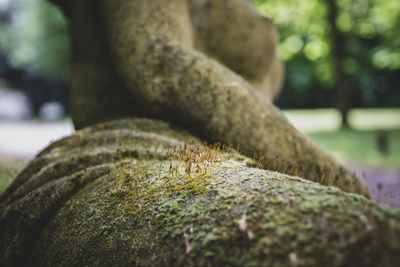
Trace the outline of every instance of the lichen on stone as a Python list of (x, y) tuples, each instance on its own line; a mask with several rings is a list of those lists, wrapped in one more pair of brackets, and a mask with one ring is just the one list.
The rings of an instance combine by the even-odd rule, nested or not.
[[(320, 265), (341, 266), (345, 265), (388, 266), (397, 262), (400, 248), (400, 214), (398, 210), (377, 204), (359, 195), (344, 192), (335, 187), (324, 186), (301, 178), (252, 167), (255, 163), (231, 149), (225, 148), (218, 144), (207, 146), (195, 139), (186, 143), (191, 137), (171, 128), (162, 122), (151, 121), (152, 127), (146, 129), (137, 125), (149, 123), (145, 118), (110, 122), (80, 131), (74, 136), (58, 141), (40, 154), (37, 160), (32, 161), (24, 173), (41, 172), (35, 165), (45, 166), (64, 159), (79, 158), (93, 150), (94, 138), (98, 140), (100, 152), (103, 146), (112, 151), (138, 151), (116, 157), (102, 157), (102, 161), (86, 160), (70, 160), (69, 171), (59, 171), (49, 176), (34, 187), (23, 186), (39, 176), (33, 175), (25, 181), (19, 180), (17, 189), (8, 191), (1, 203), (0, 225), (1, 265), (11, 266), (24, 265), (137, 265), (206, 266), (213, 265), (280, 266), (294, 264), (301, 266)], [(149, 154), (147, 146), (154, 146), (149, 140), (158, 140), (157, 145), (164, 148)], [(38, 159), (47, 157), (53, 158), (48, 162)], [(115, 137), (121, 134), (121, 141)], [(54, 154), (62, 147), (62, 152)]]

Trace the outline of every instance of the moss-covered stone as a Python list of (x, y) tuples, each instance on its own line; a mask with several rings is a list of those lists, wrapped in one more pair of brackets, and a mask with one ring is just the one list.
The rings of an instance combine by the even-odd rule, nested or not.
[[(270, 22), (261, 16), (245, 1), (201, 0), (142, 1), (128, 0), (53, 0), (60, 4), (70, 19), (73, 52), (71, 69), (71, 112), (77, 128), (113, 118), (143, 115), (168, 121), (211, 143), (218, 142), (236, 148), (252, 159), (217, 144), (209, 147), (193, 136), (164, 122), (155, 120), (134, 118), (108, 122), (84, 129), (51, 145), (27, 166), (0, 197), (0, 266), (47, 265), (147, 265), (312, 266), (393, 265), (399, 262), (400, 240), (400, 211), (375, 204), (362, 196), (343, 192), (335, 187), (369, 196), (368, 190), (359, 179), (297, 131), (270, 102), (252, 86), (268, 90), (267, 98), (273, 97), (280, 80), (280, 64), (275, 52), (276, 34)], [(213, 29), (226, 29), (228, 43), (240, 37), (245, 48), (238, 42), (226, 50), (222, 41), (207, 42), (209, 38), (217, 38)], [(236, 33), (230, 24), (239, 22), (233, 18), (238, 14), (249, 20)], [(269, 47), (265, 53), (246, 48), (265, 44)], [(267, 38), (254, 36), (251, 30), (269, 32)], [(236, 58), (231, 56), (243, 48), (247, 52)], [(265, 171), (254, 166), (280, 172)]]
[[(343, 192), (339, 189), (322, 185), (296, 177), (251, 167), (253, 161), (219, 145), (208, 147), (182, 131), (171, 129), (167, 123), (144, 119), (131, 119), (110, 122), (80, 131), (49, 146), (20, 175), (3, 197), (0, 206), (0, 265), (5, 266), (101, 265), (126, 266), (136, 265), (187, 266), (289, 266), (394, 266), (399, 261), (400, 243), (400, 211), (377, 204), (362, 196)], [(96, 159), (101, 153), (95, 154), (93, 148), (110, 153), (99, 161), (80, 156), (87, 154)], [(69, 163), (67, 170), (52, 167), (55, 161)], [(21, 179), (31, 172), (37, 173), (27, 178)], [(120, 155), (115, 151), (131, 151)], [(55, 169), (51, 174), (47, 169)]]
[(327, 185), (335, 185), (347, 191), (370, 195), (367, 187), (352, 173), (323, 151), (310, 140), (295, 129), (273, 105), (271, 101), (280, 89), (282, 67), (276, 51), (278, 37), (274, 27), (269, 19), (261, 15), (249, 1), (237, 0), (168, 0), (149, 0), (145, 1), (129, 0), (53, 0), (65, 10), (70, 20), (72, 47), (70, 100), (72, 118), (77, 129), (113, 118), (141, 116), (165, 120), (186, 129), (201, 139), (239, 148), (241, 153), (257, 160), (258, 166), (271, 170), (302, 177)]

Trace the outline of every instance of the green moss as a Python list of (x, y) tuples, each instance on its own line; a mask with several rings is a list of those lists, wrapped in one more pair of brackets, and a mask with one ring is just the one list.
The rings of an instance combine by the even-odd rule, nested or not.
[[(57, 143), (66, 150), (58, 155), (52, 153), (57, 150), (57, 144), (30, 164), (24, 173), (28, 184), (37, 184), (30, 192), (25, 184), (3, 202), (7, 211), (0, 218), (2, 260), (6, 260), (4, 266), (15, 260), (26, 265), (161, 265), (165, 266), (232, 265), (286, 266), (295, 260), (300, 265), (331, 265), (335, 266), (360, 264), (365, 266), (388, 265), (394, 262), (400, 248), (399, 211), (374, 203), (359, 195), (345, 193), (337, 188), (325, 186), (296, 177), (249, 167), (245, 158), (240, 157), (233, 151), (226, 151), (219, 146), (189, 145), (171, 137), (165, 138), (142, 134), (143, 143), (151, 145), (150, 139), (160, 141), (165, 148), (173, 143), (177, 145), (173, 149), (159, 150), (154, 154), (137, 142), (109, 142), (110, 132), (102, 128), (97, 136), (102, 144), (108, 143), (95, 151), (87, 134), (78, 137), (78, 146), (71, 139)], [(65, 162), (58, 168), (51, 168), (55, 162)], [(127, 136), (126, 131), (117, 131), (123, 136)], [(127, 155), (123, 151), (137, 151)], [(109, 153), (97, 153), (106, 149)], [(38, 175), (28, 176), (30, 172)]]
[[(400, 246), (392, 234), (399, 236), (399, 226), (394, 222), (400, 218), (399, 212), (384, 206), (378, 206), (367, 199), (299, 179), (241, 166), (233, 170), (237, 163), (215, 162), (210, 165), (214, 175), (209, 176), (207, 184), (201, 184), (206, 190), (193, 192), (192, 187), (183, 185), (185, 177), (184, 164), (175, 178), (167, 175), (171, 164), (179, 164), (174, 161), (139, 163), (136, 167), (121, 165), (111, 174), (100, 179), (66, 203), (56, 216), (54, 221), (45, 229), (43, 236), (37, 244), (33, 259), (35, 263), (42, 263), (43, 253), (45, 258), (59, 261), (61, 256), (66, 258), (67, 262), (91, 263), (98, 261), (107, 264), (117, 264), (112, 255), (118, 254), (118, 260), (125, 259), (136, 264), (175, 265), (207, 265), (230, 264), (245, 265), (249, 263), (282, 266), (289, 263), (289, 254), (295, 252), (300, 265), (312, 264), (337, 266), (350, 262), (362, 255), (361, 264), (371, 265), (390, 260), (389, 253)], [(62, 243), (67, 247), (78, 244), (77, 248), (61, 255), (58, 249)], [(246, 227), (240, 229), (239, 222), (245, 214)], [(75, 210), (88, 211), (81, 216), (73, 216)], [(179, 187), (168, 185), (167, 180), (181, 183)], [(189, 253), (184, 241), (186, 234), (190, 248)], [(111, 187), (121, 191), (117, 194), (110, 192)], [(133, 176), (126, 177), (126, 171), (132, 172)], [(94, 241), (98, 242), (95, 248), (90, 246)], [(368, 225), (374, 229), (368, 233)], [(251, 174), (253, 180), (246, 179)], [(391, 242), (382, 242), (388, 238)], [(368, 245), (363, 244), (368, 239)]]
[(116, 180), (114, 188), (111, 189), (114, 195), (120, 199), (118, 201), (129, 203), (129, 209), (132, 214), (137, 214), (147, 210), (155, 201), (173, 196), (179, 196), (179, 201), (184, 202), (187, 197), (208, 192), (210, 180), (212, 176), (211, 163), (226, 159), (225, 153), (218, 146), (210, 147), (205, 146), (197, 147), (186, 145), (182, 148), (171, 151), (168, 154), (169, 161), (158, 164), (155, 169), (154, 163), (148, 160), (144, 161), (131, 161), (121, 165), (113, 172)]

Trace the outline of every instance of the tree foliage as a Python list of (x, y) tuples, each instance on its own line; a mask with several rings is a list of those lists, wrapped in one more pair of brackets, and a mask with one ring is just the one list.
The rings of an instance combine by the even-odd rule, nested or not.
[[(399, 82), (397, 77), (400, 70), (400, 37), (393, 34), (400, 26), (400, 2), (396, 0), (381, 1), (375, 0), (336, 0), (336, 5), (339, 11), (336, 20), (336, 25), (345, 38), (343, 45), (345, 49), (346, 57), (340, 65), (349, 77), (349, 95), (353, 106), (398, 106), (400, 102), (400, 97), (396, 90), (395, 85)], [(332, 55), (332, 31), (328, 19), (328, 8), (327, 1), (307, 0), (309, 1), (279, 0), (253, 0), (262, 12), (271, 17), (278, 28), (281, 36), (280, 52), (287, 65), (286, 91), (278, 102), (282, 106), (298, 107), (307, 106), (325, 106), (330, 104), (329, 99), (335, 79)]]
[(0, 49), (8, 55), (8, 59), (14, 67), (29, 69), (31, 72), (47, 76), (53, 79), (66, 81), (68, 76), (69, 46), (67, 27), (67, 23), (63, 15), (59, 9), (47, 1), (41, 0), (15, 0), (8, 1), (1, 12), (7, 14), (8, 20), (0, 26)]

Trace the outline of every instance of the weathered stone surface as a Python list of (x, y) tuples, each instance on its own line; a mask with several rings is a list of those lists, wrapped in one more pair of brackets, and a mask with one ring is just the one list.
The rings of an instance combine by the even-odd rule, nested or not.
[[(281, 66), (275, 52), (277, 34), (269, 21), (257, 13), (246, 1), (200, 0), (143, 1), (127, 0), (53, 0), (61, 5), (70, 19), (73, 54), (71, 68), (71, 112), (77, 129), (113, 118), (141, 115), (165, 120), (188, 130), (193, 135), (206, 140), (236, 147), (250, 159), (230, 149), (226, 151), (218, 146), (208, 147), (195, 137), (162, 121), (135, 118), (113, 121), (84, 129), (51, 145), (37, 156), (0, 197), (0, 265), (12, 266), (31, 265), (166, 265), (325, 266), (377, 265), (390, 266), (399, 262), (400, 238), (400, 211), (375, 204), (362, 196), (343, 192), (337, 188), (320, 185), (334, 185), (346, 191), (369, 195), (368, 190), (359, 179), (296, 130), (268, 100), (274, 96), (279, 85)], [(221, 49), (222, 41), (206, 42), (210, 38), (216, 38), (213, 28), (225, 30), (230, 49)], [(237, 51), (262, 44), (267, 44), (266, 54), (252, 48), (238, 58), (233, 57)], [(229, 23), (238, 24), (235, 14), (251, 20), (236, 32)], [(250, 34), (251, 30), (268, 32), (267, 38)], [(232, 42), (240, 37), (245, 45)], [(259, 91), (265, 89), (268, 93), (263, 97)], [(278, 171), (266, 171), (253, 166)]]
[(0, 213), (0, 266), (109, 265), (119, 266), (146, 265), (179, 266), (183, 265), (276, 266), (395, 266), (400, 260), (400, 211), (376, 204), (362, 196), (343, 192), (337, 188), (324, 186), (300, 178), (251, 167), (256, 162), (233, 151), (226, 151), (218, 146), (206, 147), (197, 139), (163, 122), (144, 119), (127, 119), (110, 122), (85, 129), (54, 143), (37, 156), (17, 178), (7, 192), (1, 196)]
[(240, 148), (240, 152), (257, 160), (264, 168), (302, 177), (327, 185), (335, 185), (347, 191), (369, 195), (368, 189), (358, 178), (296, 130), (270, 102), (279, 90), (282, 70), (280, 61), (276, 54), (277, 33), (269, 20), (261, 15), (249, 2), (241, 0), (195, 0), (191, 1), (181, 0), (161, 1), (112, 0), (94, 1), (69, 0), (61, 2), (69, 9), (72, 45), (71, 82), (71, 114), (77, 129), (106, 120), (136, 115), (165, 120), (180, 126), (198, 137), (211, 142), (218, 142)]

